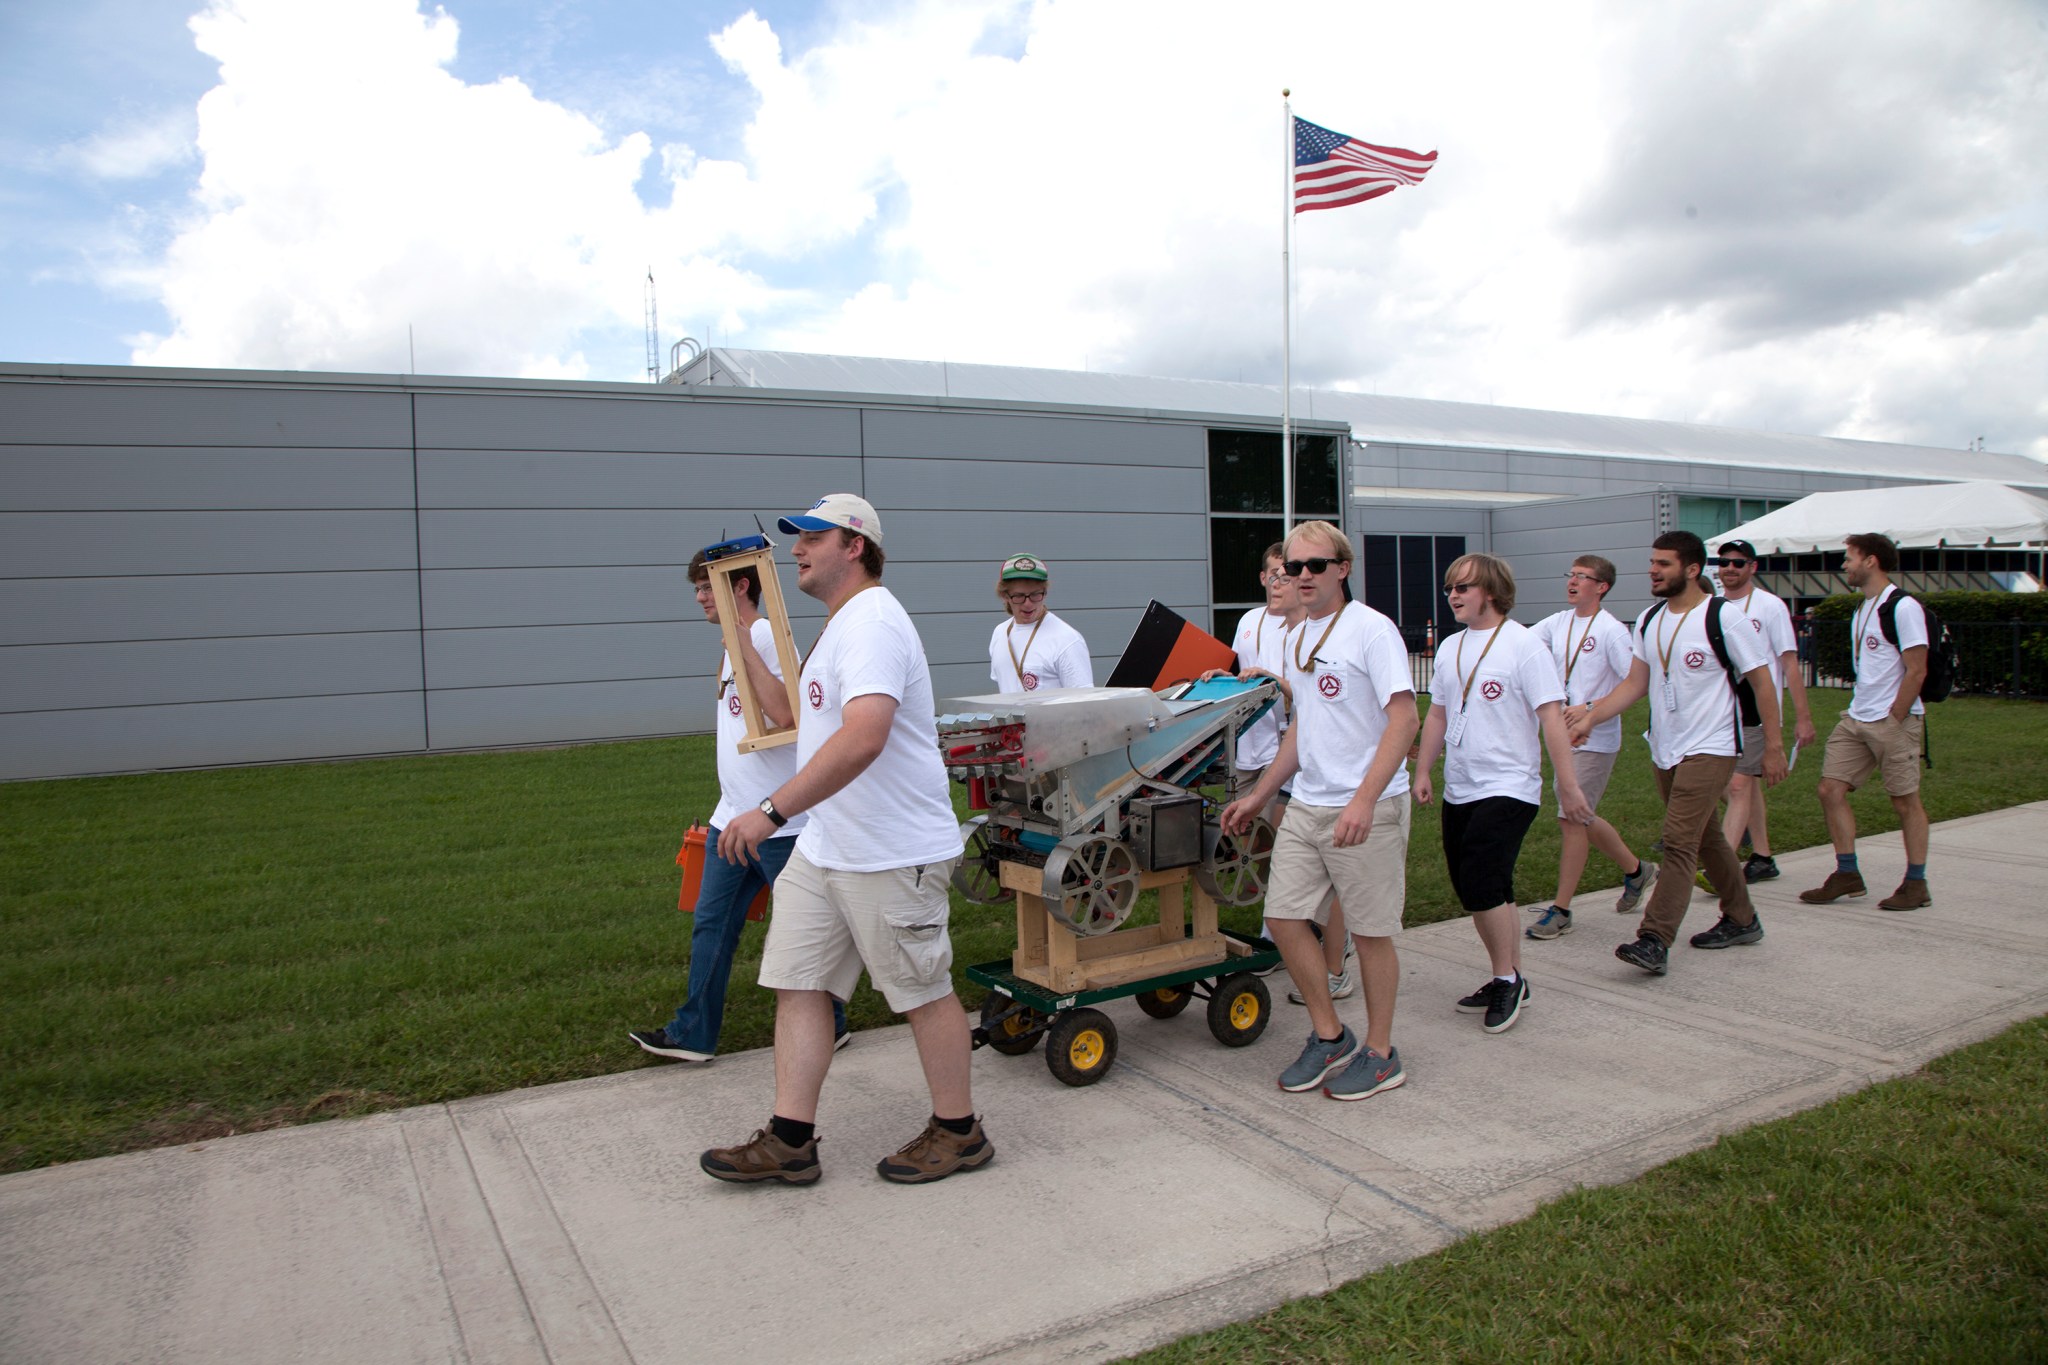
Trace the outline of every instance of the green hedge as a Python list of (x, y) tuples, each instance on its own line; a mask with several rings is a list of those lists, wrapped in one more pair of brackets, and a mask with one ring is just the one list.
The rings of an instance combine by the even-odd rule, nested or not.
[[(1987, 695), (2048, 696), (2048, 593), (1940, 592), (1921, 596), (1947, 622), (1960, 654), (1956, 691)], [(1809, 656), (1822, 676), (1846, 679), (1852, 673), (1849, 623), (1864, 601), (1860, 593), (1830, 597), (1812, 609), (1813, 627)]]

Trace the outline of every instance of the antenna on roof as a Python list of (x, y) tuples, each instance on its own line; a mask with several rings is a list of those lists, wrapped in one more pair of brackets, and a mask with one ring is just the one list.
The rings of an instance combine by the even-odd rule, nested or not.
[(646, 373), (648, 382), (657, 384), (660, 380), (660, 354), (655, 282), (650, 264), (647, 273), (644, 292), (645, 341), (646, 353)]

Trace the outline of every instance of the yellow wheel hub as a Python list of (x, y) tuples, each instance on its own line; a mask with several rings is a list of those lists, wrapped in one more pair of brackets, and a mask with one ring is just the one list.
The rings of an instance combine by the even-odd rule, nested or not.
[(1075, 1035), (1069, 1046), (1068, 1055), (1073, 1066), (1080, 1071), (1091, 1070), (1102, 1062), (1106, 1054), (1106, 1043), (1102, 1034), (1096, 1029), (1083, 1029)]
[(1260, 1016), (1260, 1005), (1256, 996), (1247, 991), (1236, 996), (1230, 1003), (1229, 1016), (1232, 1026), (1240, 1030), (1248, 1029), (1256, 1024)]

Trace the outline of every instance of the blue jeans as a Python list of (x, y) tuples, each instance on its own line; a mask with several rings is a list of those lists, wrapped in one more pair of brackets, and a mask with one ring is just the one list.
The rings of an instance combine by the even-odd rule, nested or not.
[[(773, 886), (797, 842), (792, 836), (763, 842), (754, 859), (742, 864), (729, 863), (714, 852), (721, 832), (714, 826), (708, 830), (705, 867), (693, 916), (687, 998), (663, 1031), (674, 1046), (708, 1054), (716, 1053), (734, 957), (746, 920), (747, 908), (762, 886)], [(846, 1030), (845, 1005), (834, 1000), (834, 1033)]]

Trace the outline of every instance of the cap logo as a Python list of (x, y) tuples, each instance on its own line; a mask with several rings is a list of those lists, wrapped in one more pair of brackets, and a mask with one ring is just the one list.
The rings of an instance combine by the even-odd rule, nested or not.
[(851, 528), (861, 528), (864, 524), (861, 517), (853, 515), (847, 515), (847, 525)]

